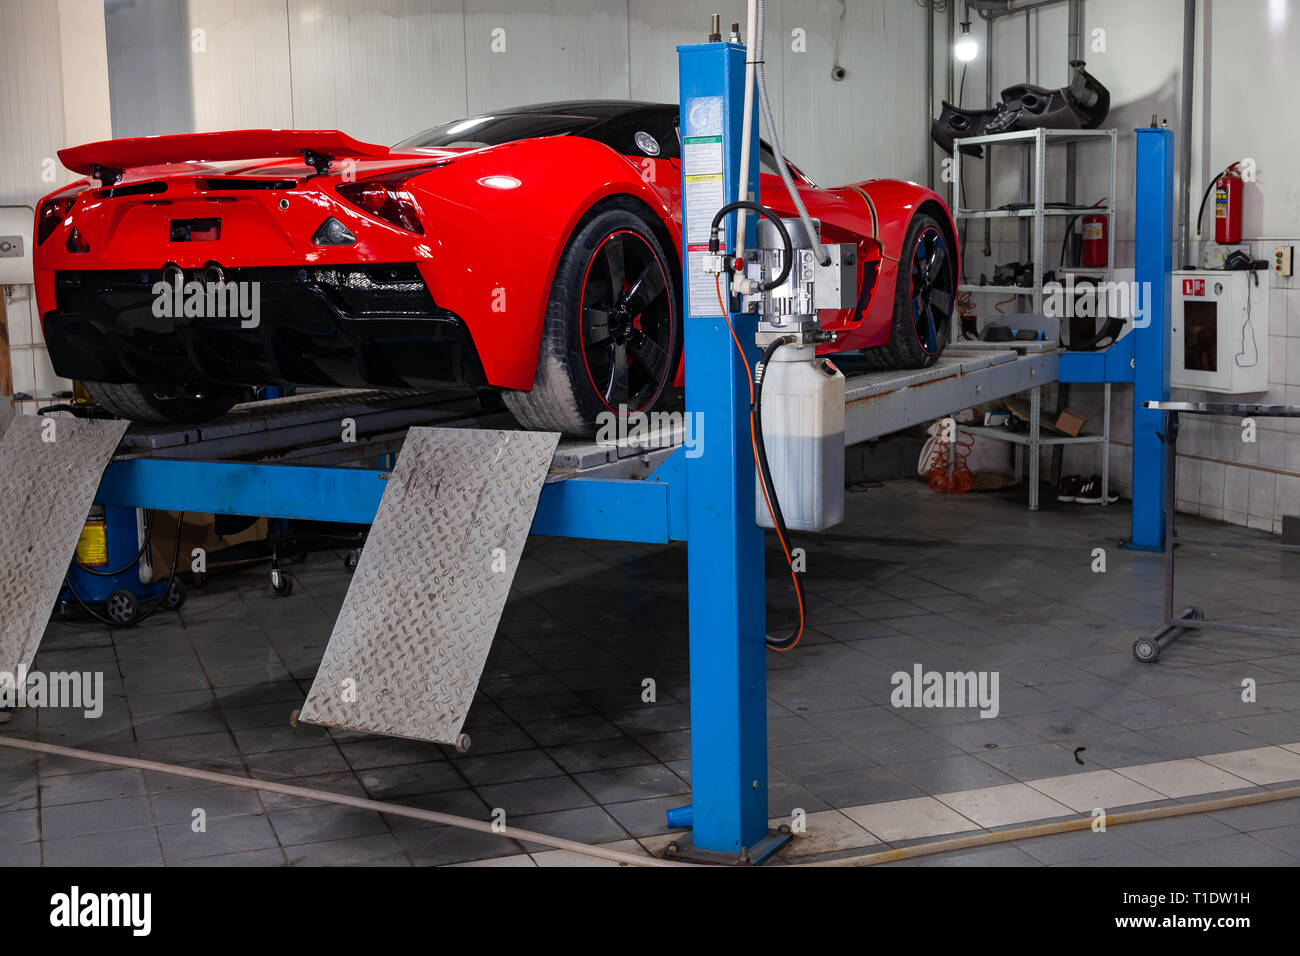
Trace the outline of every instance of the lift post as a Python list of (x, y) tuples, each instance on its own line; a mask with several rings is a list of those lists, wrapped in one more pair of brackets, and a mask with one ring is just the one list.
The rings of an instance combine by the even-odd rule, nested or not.
[(1059, 382), (1134, 384), (1131, 535), (1123, 547), (1137, 550), (1162, 551), (1165, 532), (1164, 495), (1169, 476), (1161, 433), (1161, 413), (1144, 407), (1144, 402), (1165, 402), (1170, 396), (1170, 305), (1173, 235), (1173, 175), (1174, 135), (1170, 130), (1152, 127), (1136, 129), (1135, 244), (1135, 295), (1141, 295), (1147, 320), (1102, 352), (1066, 351), (1059, 357)]
[[(682, 145), (683, 273), (687, 412), (704, 425), (703, 455), (686, 461), (690, 643), (692, 834), (679, 845), (679, 855), (712, 855), (731, 862), (758, 862), (784, 842), (768, 835), (765, 625), (763, 536), (754, 519), (755, 484), (749, 421), (749, 386), (712, 279), (700, 272), (710, 223), (717, 210), (737, 195), (740, 181), (757, 201), (757, 106), (750, 117), (755, 131), (749, 156), (740, 156), (746, 48), (737, 44), (718, 42), (678, 46)], [(731, 313), (730, 323), (751, 367), (757, 358), (755, 316)], [(733, 239), (736, 220), (734, 212), (725, 222), (725, 240)], [(754, 232), (751, 216), (745, 244), (752, 249)]]
[(1173, 248), (1173, 182), (1174, 136), (1170, 130), (1155, 128), (1136, 129), (1137, 145), (1135, 201), (1135, 281), (1146, 301), (1148, 325), (1135, 330), (1133, 416), (1133, 498), (1131, 539), (1125, 545), (1132, 549), (1160, 551), (1164, 545), (1165, 525), (1164, 495), (1169, 476), (1161, 433), (1163, 423), (1160, 411), (1144, 407), (1144, 402), (1168, 402), (1170, 395), (1170, 290)]

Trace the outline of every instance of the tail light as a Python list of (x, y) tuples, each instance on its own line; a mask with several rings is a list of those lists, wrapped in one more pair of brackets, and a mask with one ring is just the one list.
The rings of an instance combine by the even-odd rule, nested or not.
[(424, 230), (419, 217), (420, 211), (417, 203), (406, 187), (406, 183), (424, 170), (413, 171), (405, 170), (400, 173), (339, 185), (336, 190), (341, 197), (372, 215), (409, 232), (424, 235)]
[(79, 184), (57, 193), (42, 201), (38, 209), (36, 227), (36, 242), (39, 246), (49, 237), (60, 223), (70, 212), (78, 196), (87, 187)]

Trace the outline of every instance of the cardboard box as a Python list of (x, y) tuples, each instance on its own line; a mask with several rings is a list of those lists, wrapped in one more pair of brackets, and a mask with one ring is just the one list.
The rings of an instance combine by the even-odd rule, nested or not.
[(1087, 419), (1083, 416), (1066, 408), (1059, 416), (1054, 426), (1056, 430), (1072, 437), (1077, 437), (1081, 432)]

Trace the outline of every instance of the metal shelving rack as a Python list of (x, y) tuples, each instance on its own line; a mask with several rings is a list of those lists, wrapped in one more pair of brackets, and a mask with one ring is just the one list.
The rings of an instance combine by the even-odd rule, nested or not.
[[(1029, 236), (1021, 233), (1022, 258), (1027, 251), (1033, 262), (1033, 283), (1031, 287), (959, 283), (959, 292), (1032, 297), (1032, 314), (1044, 314), (1044, 279), (1046, 252), (1045, 229), (1048, 218), (1099, 214), (1107, 217), (1107, 265), (1103, 269), (1072, 267), (1066, 271), (1078, 275), (1096, 275), (1104, 281), (1112, 281), (1115, 258), (1116, 171), (1118, 138), (1116, 129), (1092, 130), (1037, 129), (954, 139), (953, 148), (953, 178), (951, 207), (956, 221), (1011, 219), (1030, 224)], [(1110, 146), (1109, 191), (1103, 206), (1047, 206), (1046, 191), (1047, 146), (1108, 141)], [(1028, 457), (1029, 509), (1037, 512), (1039, 504), (1040, 447), (1073, 444), (1099, 444), (1101, 448), (1102, 505), (1108, 504), (1111, 387), (1105, 384), (1100, 435), (1042, 437), (1041, 429), (1041, 385), (1030, 390), (1031, 415), (1028, 434), (1009, 433), (1000, 429), (963, 425), (961, 430), (1014, 444), (1016, 481), (1022, 481)], [(1032, 186), (1032, 204), (1016, 208), (967, 209), (961, 205), (962, 146), (984, 146), (983, 162), (992, 163), (994, 146), (1019, 145), (1022, 156), (1020, 186), (1021, 202), (1028, 202)], [(1032, 162), (1023, 161), (1028, 152), (1032, 152)]]
[[(976, 220), (1011, 219), (1031, 221), (1029, 243), (1034, 271), (1034, 281), (1032, 287), (968, 284), (959, 284), (959, 292), (981, 293), (1032, 297), (1032, 313), (1043, 313), (1043, 281), (1046, 252), (1045, 227), (1049, 217), (1101, 214), (1109, 219), (1107, 265), (1103, 271), (1075, 267), (1068, 270), (1076, 275), (1100, 272), (1105, 281), (1112, 280), (1115, 257), (1115, 211), (1117, 144), (1117, 130), (1067, 130), (1037, 129), (954, 139), (953, 147), (953, 175), (951, 207), (956, 220)], [(1048, 206), (1046, 195), (1046, 171), (1047, 147), (1075, 143), (1093, 143), (1108, 140), (1110, 145), (1109, 190), (1106, 204), (1102, 206)], [(1032, 185), (1032, 204), (1021, 208), (966, 209), (961, 206), (962, 146), (984, 146), (983, 163), (993, 162), (993, 146), (1020, 145), (1025, 151), (1032, 147), (1032, 164), (1021, 163), (1021, 196), (1027, 198)], [(1031, 165), (1032, 173), (1025, 182)]]

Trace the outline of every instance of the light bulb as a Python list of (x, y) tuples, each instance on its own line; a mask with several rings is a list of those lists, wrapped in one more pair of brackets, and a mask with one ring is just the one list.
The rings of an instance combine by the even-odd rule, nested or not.
[(978, 53), (978, 44), (975, 38), (970, 32), (970, 22), (966, 21), (961, 24), (962, 31), (954, 45), (954, 55), (957, 60), (963, 62), (968, 62), (974, 59)]

